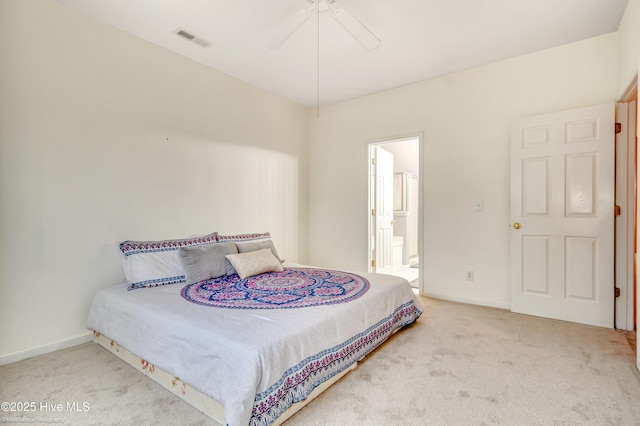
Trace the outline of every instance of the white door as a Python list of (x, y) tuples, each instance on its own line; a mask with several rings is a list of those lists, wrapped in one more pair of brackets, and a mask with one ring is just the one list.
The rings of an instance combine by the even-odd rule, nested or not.
[(614, 146), (614, 104), (608, 104), (516, 120), (512, 126), (511, 145), (511, 308), (514, 312), (613, 328), (614, 311)]
[(393, 186), (394, 158), (393, 154), (380, 147), (375, 147), (375, 212), (372, 212), (375, 225), (375, 239), (374, 246), (376, 265), (374, 271), (380, 273), (391, 272), (393, 268)]

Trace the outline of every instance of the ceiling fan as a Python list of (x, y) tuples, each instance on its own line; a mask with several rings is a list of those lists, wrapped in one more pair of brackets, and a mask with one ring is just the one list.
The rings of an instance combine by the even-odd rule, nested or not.
[(311, 6), (296, 13), (289, 21), (268, 44), (268, 48), (277, 49), (311, 17), (315, 13), (321, 14), (322, 13), (330, 12), (335, 20), (357, 41), (364, 47), (369, 50), (373, 50), (377, 48), (381, 41), (374, 33), (355, 17), (351, 14), (343, 9), (335, 6), (336, 0), (306, 0)]

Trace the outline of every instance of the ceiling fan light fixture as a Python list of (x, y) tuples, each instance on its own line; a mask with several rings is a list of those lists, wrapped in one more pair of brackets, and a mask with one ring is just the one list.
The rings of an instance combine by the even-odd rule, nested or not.
[(329, 9), (329, 5), (327, 1), (328, 0), (319, 0), (317, 6), (318, 11), (321, 12), (325, 12)]
[(316, 84), (317, 96), (316, 112), (319, 118), (320, 101), (320, 14), (330, 10), (333, 18), (359, 43), (368, 50), (375, 50), (380, 44), (380, 39), (366, 26), (355, 17), (343, 9), (334, 6), (335, 0), (306, 0), (311, 6), (306, 9), (301, 10), (290, 18), (286, 25), (267, 43), (267, 47), (271, 49), (277, 49), (287, 40), (315, 13), (317, 21), (317, 47), (316, 51), (317, 57), (317, 80)]
[(319, 14), (331, 10), (333, 18), (357, 41), (368, 50), (374, 50), (380, 45), (381, 41), (372, 31), (359, 20), (350, 13), (341, 8), (335, 7), (334, 4), (337, 0), (306, 0), (311, 6), (306, 9), (301, 10), (291, 17), (287, 24), (282, 27), (272, 39), (267, 43), (267, 47), (271, 49), (277, 49), (311, 17), (315, 13)]

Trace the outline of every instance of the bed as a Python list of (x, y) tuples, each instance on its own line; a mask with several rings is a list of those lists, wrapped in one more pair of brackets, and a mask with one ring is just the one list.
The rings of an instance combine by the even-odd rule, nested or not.
[[(103, 289), (95, 297), (91, 305), (87, 326), (94, 331), (95, 341), (222, 424), (234, 425), (260, 425), (279, 424), (323, 390), (356, 366), (359, 361), (399, 329), (414, 322), (422, 313), (422, 308), (406, 280), (394, 276), (329, 270), (285, 263), (274, 270), (241, 277), (241, 268), (235, 273), (188, 284), (186, 280), (166, 285), (152, 285), (131, 291), (130, 275), (127, 283)], [(254, 256), (270, 249), (251, 250)]]

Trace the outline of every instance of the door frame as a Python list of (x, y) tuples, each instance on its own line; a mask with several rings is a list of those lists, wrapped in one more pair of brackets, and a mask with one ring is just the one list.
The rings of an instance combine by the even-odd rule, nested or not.
[[(621, 124), (621, 131), (616, 136), (616, 203), (621, 209), (621, 215), (615, 217), (615, 286), (620, 289), (620, 295), (615, 302), (615, 328), (630, 331), (634, 329), (635, 323), (635, 295), (636, 281), (634, 263), (636, 232), (636, 218), (639, 213), (634, 202), (637, 203), (636, 184), (637, 178), (636, 147), (637, 127), (637, 93), (638, 87), (636, 78), (616, 105), (616, 122)], [(636, 106), (634, 111), (629, 111), (630, 103), (635, 100)], [(636, 117), (630, 117), (635, 111)]]
[(376, 200), (372, 198), (375, 188), (374, 183), (371, 178), (371, 169), (374, 147), (387, 144), (418, 139), (419, 172), (418, 179), (418, 203), (419, 207), (418, 218), (418, 243), (419, 273), (419, 294), (424, 295), (424, 249), (423, 251), (424, 209), (425, 200), (424, 193), (424, 141), (423, 132), (417, 132), (369, 140), (365, 143), (366, 153), (367, 193), (367, 209), (365, 213), (367, 217), (366, 224), (367, 246), (367, 257), (365, 270), (373, 273), (372, 260), (375, 259), (373, 251), (372, 230), (373, 222), (371, 212)]

